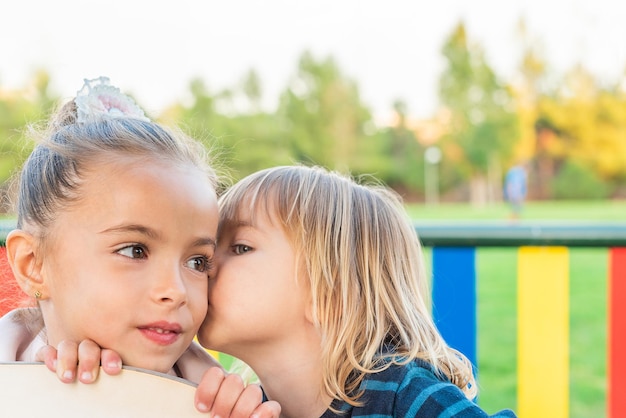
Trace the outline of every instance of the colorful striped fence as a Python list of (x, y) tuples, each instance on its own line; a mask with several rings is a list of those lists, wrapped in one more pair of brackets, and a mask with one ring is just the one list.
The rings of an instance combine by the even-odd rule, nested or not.
[[(517, 371), (517, 411), (519, 418), (569, 418), (569, 247), (604, 247), (609, 249), (609, 260), (607, 384), (607, 417), (612, 418), (625, 418), (626, 412), (626, 224), (605, 223), (575, 224), (428, 223), (416, 225), (416, 229), (424, 246), (432, 248), (433, 300), (433, 313), (438, 327), (450, 345), (465, 353), (473, 363), (477, 365), (477, 299), (476, 254), (479, 247), (517, 247)], [(19, 291), (11, 282), (12, 278), (6, 266), (4, 248), (0, 247), (0, 316), (9, 309)], [(0, 223), (0, 245), (9, 228), (9, 224)], [(224, 355), (227, 364), (231, 359)]]
[(433, 300), (433, 314), (438, 327), (450, 345), (465, 353), (477, 365), (476, 318), (476, 251), (478, 247), (495, 246), (501, 247), (512, 246), (519, 247), (517, 254), (517, 314), (518, 402), (516, 411), (520, 418), (568, 418), (569, 412), (569, 247), (609, 247), (608, 345), (607, 412), (609, 418), (626, 418), (626, 295), (626, 225), (606, 224), (517, 224), (513, 225), (491, 224), (452, 225), (448, 223), (417, 225), (416, 229), (424, 245), (432, 248)]

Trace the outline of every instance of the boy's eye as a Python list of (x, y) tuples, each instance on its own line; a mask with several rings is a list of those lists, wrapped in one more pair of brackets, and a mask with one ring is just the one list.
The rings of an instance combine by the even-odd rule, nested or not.
[(187, 267), (196, 270), (200, 272), (205, 272), (209, 271), (212, 267), (212, 260), (205, 256), (196, 257), (191, 259), (187, 262)]
[(116, 252), (124, 256), (135, 259), (143, 259), (147, 257), (146, 253), (145, 248), (139, 245), (130, 245), (121, 249)]
[(252, 251), (252, 247), (242, 244), (237, 244), (233, 246), (233, 252), (238, 255), (239, 255)]

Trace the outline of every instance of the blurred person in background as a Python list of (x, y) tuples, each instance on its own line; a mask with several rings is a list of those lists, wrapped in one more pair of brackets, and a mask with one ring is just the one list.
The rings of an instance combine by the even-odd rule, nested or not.
[(527, 196), (527, 183), (528, 181), (526, 164), (522, 162), (510, 168), (505, 176), (504, 187), (504, 198), (509, 204), (511, 209), (510, 218), (513, 220), (518, 220), (521, 216), (523, 206)]

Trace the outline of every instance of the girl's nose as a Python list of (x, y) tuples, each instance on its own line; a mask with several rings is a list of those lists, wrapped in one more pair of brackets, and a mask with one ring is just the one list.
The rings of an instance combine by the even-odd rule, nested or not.
[(187, 300), (187, 290), (182, 276), (181, 266), (173, 266), (170, 268), (164, 269), (156, 273), (157, 277), (156, 284), (153, 290), (153, 298), (160, 303), (166, 303), (175, 306), (184, 305)]

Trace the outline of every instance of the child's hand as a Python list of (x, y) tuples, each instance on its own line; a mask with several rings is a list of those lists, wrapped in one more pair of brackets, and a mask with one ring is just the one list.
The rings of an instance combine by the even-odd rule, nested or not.
[(227, 417), (237, 417), (246, 418), (250, 417), (261, 418), (278, 418), (281, 411), (280, 405), (274, 401), (269, 401), (262, 403), (262, 392), (260, 386), (252, 384), (244, 387), (243, 379), (238, 374), (228, 374), (222, 369), (218, 367), (212, 367), (205, 372), (196, 391), (195, 398), (196, 408), (201, 412), (211, 412), (212, 416)]
[[(227, 374), (221, 367), (211, 367), (204, 374), (195, 394), (195, 403), (198, 410), (202, 412), (212, 412), (212, 416), (227, 417), (279, 418), (281, 406), (275, 401), (262, 402), (262, 392), (259, 386), (252, 384), (244, 387), (242, 378), (236, 374)], [(60, 380), (66, 383), (73, 382), (77, 376), (79, 381), (83, 383), (93, 383), (96, 379), (101, 364), (105, 372), (110, 375), (119, 374), (122, 368), (121, 358), (116, 352), (106, 349), (102, 349), (94, 342), (90, 340), (84, 340), (79, 344), (69, 341), (62, 341), (56, 350), (53, 346), (44, 346), (37, 353), (36, 360), (44, 362), (50, 370), (56, 373)]]
[(80, 344), (70, 341), (62, 341), (58, 346), (58, 350), (53, 347), (48, 345), (43, 347), (37, 352), (36, 360), (43, 361), (50, 370), (56, 373), (60, 380), (66, 383), (73, 382), (77, 375), (80, 382), (85, 383), (91, 383), (96, 381), (101, 364), (106, 374), (113, 375), (120, 374), (122, 367), (121, 357), (116, 352), (106, 349), (102, 349), (94, 342), (90, 340), (83, 340)]

